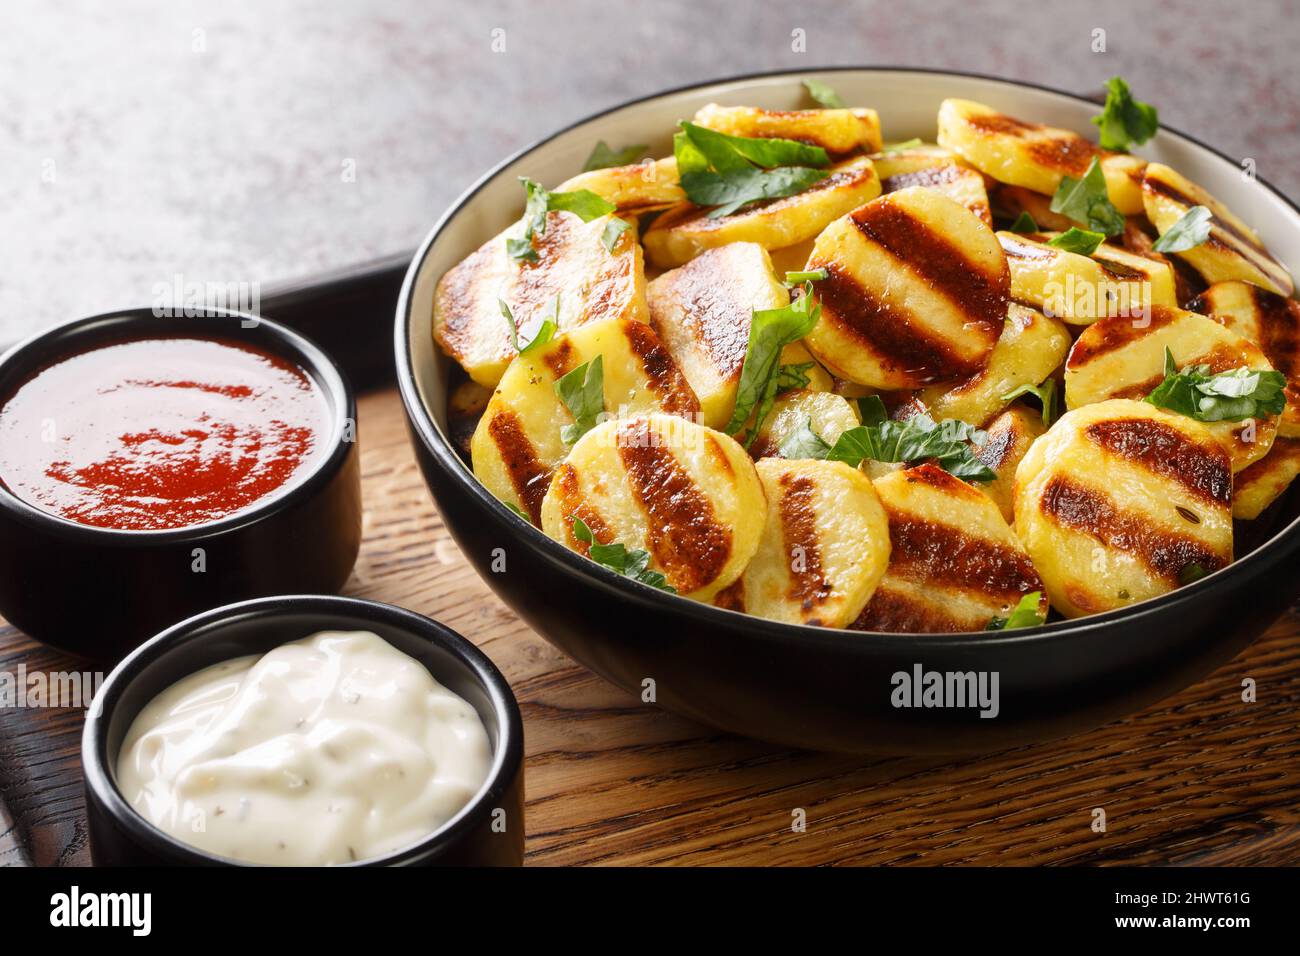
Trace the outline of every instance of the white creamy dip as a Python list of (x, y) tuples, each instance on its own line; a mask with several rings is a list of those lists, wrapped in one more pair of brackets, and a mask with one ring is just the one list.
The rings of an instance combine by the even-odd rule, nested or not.
[(127, 801), (152, 823), (183, 842), (211, 853), (247, 862), (278, 865), (320, 865), (353, 862), (391, 853), (430, 835), (464, 807), (488, 777), (492, 756), (488, 735), (474, 707), (436, 682), (425, 666), (370, 632), (322, 632), (263, 654), (237, 658), (200, 670), (162, 692), (139, 713), (123, 741), (117, 768), (118, 784)]

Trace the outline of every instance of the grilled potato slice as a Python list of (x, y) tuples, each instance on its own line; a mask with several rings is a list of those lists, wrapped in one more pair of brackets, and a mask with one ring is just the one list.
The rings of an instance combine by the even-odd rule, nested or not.
[(601, 239), (610, 216), (599, 217), (586, 223), (570, 212), (548, 212), (546, 232), (537, 241), (538, 262), (516, 263), (506, 253), (507, 238), (523, 235), (520, 222), (489, 241), (442, 276), (434, 295), (433, 327), (436, 343), (462, 366), (474, 381), (493, 388), (516, 354), (498, 300), (508, 303), (520, 328), (536, 327), (542, 316), (552, 316), (559, 295), (558, 330), (564, 333), (590, 322), (619, 319), (648, 322), (643, 255), (633, 230), (625, 231), (610, 252)]
[(918, 396), (936, 419), (955, 418), (980, 427), (1009, 404), (1001, 397), (1024, 385), (1037, 385), (1050, 376), (1063, 362), (1071, 345), (1070, 335), (1062, 323), (1035, 310), (1013, 303), (1009, 306), (1002, 333), (992, 351), (985, 367), (968, 378), (954, 385), (935, 385), (922, 390)]
[(1287, 405), (1278, 422), (1278, 435), (1300, 438), (1300, 302), (1273, 293), (1247, 282), (1235, 280), (1213, 285), (1189, 304), (1188, 310), (1209, 316), (1233, 332), (1249, 340), (1261, 349), (1273, 367), (1287, 377), (1286, 395)]
[(870, 478), (841, 462), (770, 458), (756, 465), (768, 502), (767, 519), (758, 550), (740, 579), (714, 599), (720, 606), (787, 623), (844, 628), (859, 616), (886, 570), (890, 552), (888, 520)]
[(991, 227), (993, 222), (984, 176), (961, 161), (948, 151), (938, 147), (917, 146), (913, 148), (875, 154), (871, 157), (881, 182), (882, 195), (910, 187), (922, 187), (934, 189), (950, 197), (965, 207)]
[(1253, 520), (1284, 493), (1300, 472), (1300, 438), (1278, 437), (1268, 454), (1235, 475), (1233, 483), (1232, 516), (1240, 520)]
[(656, 218), (644, 235), (645, 252), (654, 266), (661, 269), (676, 268), (707, 249), (739, 241), (755, 242), (770, 250), (792, 246), (817, 236), (829, 222), (879, 195), (880, 184), (870, 160), (861, 156), (832, 166), (827, 177), (797, 195), (762, 202), (726, 216), (710, 218), (708, 210), (684, 203), (666, 210)]
[[(887, 474), (874, 482), (887, 514), (891, 544), (889, 565), (866, 608), (851, 627), (860, 630), (896, 632), (959, 632), (984, 630), (994, 616), (1007, 616), (1025, 594), (1044, 589), (1037, 573), (993, 501), (982, 492), (931, 463)], [(1046, 614), (1048, 603), (1044, 596), (1039, 608)]]
[(861, 423), (854, 403), (832, 392), (794, 389), (777, 397), (768, 416), (761, 425), (750, 450), (752, 457), (759, 459), (779, 454), (780, 445), (807, 421), (813, 431), (832, 446), (843, 432)]
[(815, 285), (822, 312), (820, 320), (805, 340), (811, 352), (837, 377), (878, 389), (906, 389), (965, 378), (982, 369), (1003, 328), (1010, 284), (1006, 261), (996, 236), (986, 224), (954, 200), (931, 189), (912, 187), (878, 198), (830, 224), (818, 238), (807, 268), (825, 268), (829, 276)]
[(997, 234), (1010, 268), (1012, 299), (1073, 324), (1087, 324), (1107, 316), (1141, 315), (1150, 306), (1176, 306), (1174, 278), (1169, 265), (1106, 244), (1100, 245), (1091, 257), (1048, 245), (1053, 233), (1024, 234), (1002, 231)]
[(584, 521), (600, 544), (622, 543), (628, 550), (644, 549), (650, 555), (650, 567), (663, 573), (679, 594), (705, 602), (739, 577), (757, 550), (766, 519), (767, 503), (761, 482), (745, 450), (730, 437), (690, 421), (661, 413), (620, 420), (609, 420), (592, 429), (575, 444), (567, 460), (559, 466), (541, 507), (543, 531), (554, 539), (585, 555), (589, 547), (572, 534), (575, 517)]
[(1209, 284), (1237, 279), (1246, 281), (1283, 295), (1292, 295), (1295, 286), (1288, 271), (1272, 257), (1256, 234), (1226, 207), (1201, 187), (1165, 165), (1153, 162), (1147, 167), (1142, 183), (1142, 195), (1147, 217), (1160, 233), (1164, 234), (1191, 208), (1198, 205), (1207, 207), (1211, 213), (1210, 235), (1206, 242), (1187, 250), (1174, 253), (1193, 266)]
[(589, 190), (617, 207), (617, 215), (634, 216), (665, 208), (684, 201), (686, 197), (680, 185), (675, 156), (655, 160), (646, 160), (635, 164), (588, 171), (571, 178), (557, 188), (558, 192)]
[(449, 435), (456, 446), (465, 454), (470, 454), (472, 437), (494, 391), (471, 380), (467, 380), (460, 383), (448, 396), (447, 409), (447, 421)]
[[(698, 397), (706, 426), (721, 429), (731, 417), (744, 361), (753, 311), (789, 306), (789, 290), (776, 278), (768, 252), (755, 243), (733, 243), (704, 252), (684, 265), (649, 282), (647, 292), (652, 325)], [(799, 365), (813, 363), (806, 373), (811, 388), (826, 391), (832, 386), (830, 376), (815, 363), (802, 343), (795, 342), (783, 349), (781, 363)]]
[(1002, 114), (988, 106), (967, 100), (947, 99), (941, 104), (938, 115), (938, 143), (954, 152), (997, 181), (1027, 188), (1047, 196), (1055, 194), (1063, 176), (1082, 177), (1093, 159), (1098, 157), (1106, 182), (1110, 200), (1122, 214), (1131, 215), (1143, 212), (1141, 177), (1145, 161), (1135, 156), (1108, 152), (1071, 131), (1023, 121)]
[(1023, 213), (1028, 214), (1039, 229), (1063, 232), (1077, 225), (1072, 219), (1050, 210), (1051, 198), (1027, 188), (998, 183), (989, 192), (990, 202), (994, 213), (998, 216), (1014, 222)]
[[(1127, 318), (1104, 319), (1088, 327), (1072, 347), (1065, 366), (1065, 397), (1067, 406), (1072, 409), (1115, 398), (1143, 399), (1163, 381), (1165, 348), (1170, 350), (1178, 367), (1200, 364), (1208, 365), (1213, 373), (1241, 367), (1265, 370), (1273, 368), (1262, 351), (1248, 340), (1204, 316), (1182, 310), (1155, 307), (1145, 323)], [(1231, 456), (1233, 471), (1238, 471), (1267, 454), (1277, 432), (1277, 417), (1271, 416), (1254, 421), (1205, 423), (1203, 427), (1222, 443)]]
[(841, 155), (856, 151), (874, 152), (883, 148), (878, 115), (875, 110), (863, 108), (834, 108), (780, 111), (771, 111), (750, 107), (709, 104), (696, 112), (694, 124), (733, 136), (790, 139), (821, 147), (832, 155)]
[(992, 420), (986, 428), (987, 440), (976, 452), (976, 456), (992, 469), (997, 476), (993, 481), (979, 484), (978, 488), (993, 500), (1008, 523), (1014, 522), (1014, 480), (1017, 467), (1035, 440), (1045, 433), (1041, 412), (1018, 402)]
[(1164, 593), (1229, 564), (1233, 553), (1231, 502), (1232, 476), (1227, 452), (1200, 422), (1136, 401), (1118, 398), (1069, 411), (1032, 445), (1017, 469), (1015, 484), (1015, 528), (1043, 579), (1053, 607), (1070, 618), (1123, 607)]
[(586, 325), (515, 358), (493, 394), (471, 440), (471, 456), (475, 476), (497, 498), (514, 506), (536, 523), (540, 522), (541, 506), (555, 466), (569, 453), (560, 433), (574, 419), (555, 391), (554, 383), (565, 374), (600, 355), (602, 359), (606, 411), (623, 417), (656, 410), (694, 418), (700, 413), (698, 403), (686, 380), (650, 325), (625, 319)]

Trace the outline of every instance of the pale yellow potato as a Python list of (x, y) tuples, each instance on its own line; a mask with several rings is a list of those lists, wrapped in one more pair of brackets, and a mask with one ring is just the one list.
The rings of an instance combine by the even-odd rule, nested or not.
[(505, 300), (526, 337), (532, 335), (545, 318), (554, 316), (558, 296), (558, 330), (565, 333), (587, 323), (615, 319), (648, 322), (643, 255), (633, 228), (624, 232), (610, 252), (601, 239), (611, 216), (599, 217), (586, 223), (569, 212), (550, 212), (545, 233), (535, 240), (539, 261), (516, 263), (506, 253), (507, 238), (522, 236), (523, 225), (519, 222), (489, 241), (442, 276), (434, 292), (433, 331), (436, 343), (463, 367), (475, 382), (494, 388), (516, 353), (499, 303)]
[(606, 413), (626, 417), (656, 410), (697, 419), (700, 409), (692, 390), (652, 328), (644, 323), (624, 320), (588, 324), (514, 358), (490, 399), (471, 440), (471, 457), (475, 476), (497, 498), (517, 508), (535, 523), (539, 523), (541, 506), (554, 469), (569, 453), (561, 432), (574, 418), (555, 390), (555, 382), (569, 372), (599, 356), (602, 362)]
[[(1088, 327), (1073, 345), (1065, 365), (1065, 401), (1071, 409), (1115, 398), (1145, 399), (1164, 379), (1165, 350), (1170, 349), (1177, 367), (1206, 364), (1213, 373), (1244, 367), (1268, 371), (1273, 367), (1259, 347), (1205, 316), (1183, 310), (1154, 307), (1144, 324), (1129, 318), (1104, 319)], [(1267, 454), (1277, 432), (1277, 416), (1255, 420), (1204, 423), (1203, 427), (1222, 443), (1231, 456), (1233, 471), (1238, 471)]]
[(957, 384), (931, 386), (919, 392), (919, 397), (936, 419), (955, 418), (976, 426), (981, 426), (1009, 404), (1002, 398), (1022, 385), (1038, 385), (1050, 376), (1063, 362), (1071, 346), (1071, 338), (1066, 328), (1059, 320), (1047, 317), (1035, 310), (1013, 303), (1009, 307), (1002, 333), (992, 351), (985, 368)]
[(1064, 176), (1082, 178), (1094, 158), (1099, 160), (1112, 204), (1125, 216), (1143, 212), (1141, 177), (1146, 161), (1128, 154), (1108, 152), (1071, 131), (1023, 121), (1002, 114), (988, 106), (963, 99), (947, 99), (941, 104), (938, 116), (938, 142), (999, 182), (1027, 188), (1047, 196), (1054, 196)]
[(1106, 244), (1100, 245), (1090, 257), (1048, 245), (1053, 233), (1025, 234), (1001, 231), (997, 235), (1007, 259), (1011, 278), (1011, 295), (1014, 300), (1075, 325), (1084, 325), (1108, 316), (1140, 315), (1152, 306), (1177, 307), (1173, 273), (1168, 264)]
[(731, 437), (674, 415), (652, 414), (602, 423), (581, 438), (557, 470), (540, 509), (544, 533), (579, 553), (588, 554), (588, 546), (573, 534), (574, 518), (584, 521), (600, 544), (622, 543), (628, 550), (647, 550), (651, 569), (661, 571), (680, 595), (707, 602), (741, 575), (757, 550), (764, 528), (768, 506), (761, 482), (745, 450)]
[[(698, 397), (703, 415), (703, 424), (713, 428), (724, 428), (733, 412), (754, 310), (782, 309), (790, 304), (789, 291), (774, 273), (768, 252), (755, 243), (733, 243), (704, 252), (689, 262), (650, 281), (647, 291), (651, 323)], [(806, 371), (810, 388), (826, 391), (832, 386), (829, 374), (813, 361), (804, 345), (795, 341), (782, 350), (781, 364), (800, 365), (813, 363)]]
[(1235, 519), (1252, 520), (1256, 518), (1285, 492), (1300, 472), (1300, 438), (1278, 437), (1266, 456), (1235, 475), (1232, 502), (1232, 514)]
[(991, 227), (993, 222), (988, 193), (984, 176), (943, 148), (920, 145), (911, 148), (875, 154), (871, 157), (881, 182), (882, 195), (910, 187), (923, 187), (937, 190), (960, 203)]
[(880, 184), (870, 160), (860, 156), (830, 167), (828, 176), (807, 189), (792, 196), (761, 202), (725, 216), (710, 218), (708, 210), (686, 203), (670, 208), (659, 215), (646, 231), (643, 240), (646, 255), (656, 268), (670, 269), (683, 264), (705, 250), (738, 241), (755, 242), (770, 250), (796, 245), (817, 236), (828, 223), (879, 195)]
[(810, 350), (834, 376), (874, 388), (889, 390), (913, 388), (966, 378), (982, 369), (1004, 327), (1010, 283), (1006, 260), (994, 232), (961, 204), (931, 189), (911, 187), (881, 197), (830, 224), (818, 238), (807, 268), (826, 268), (829, 277), (815, 284), (822, 317), (805, 340)]
[(1255, 232), (1207, 191), (1166, 165), (1153, 163), (1147, 167), (1142, 185), (1146, 216), (1162, 235), (1195, 206), (1205, 206), (1211, 213), (1211, 226), (1208, 240), (1190, 249), (1173, 253), (1188, 263), (1210, 284), (1237, 279), (1246, 281), (1283, 295), (1293, 294), (1294, 286), (1291, 275), (1267, 250)]
[[(852, 626), (857, 630), (922, 633), (983, 631), (994, 617), (1007, 617), (1024, 595), (1044, 589), (1035, 569), (991, 497), (930, 463), (882, 476), (873, 483), (889, 517), (891, 548), (889, 565), (866, 608)], [(1045, 617), (1049, 606), (1045, 595), (1038, 606)]]
[(789, 139), (821, 147), (832, 155), (849, 153), (858, 150), (873, 152), (882, 148), (880, 124), (877, 111), (866, 108), (828, 108), (799, 110), (771, 111), (750, 107), (708, 104), (697, 112), (693, 120), (695, 124), (730, 135), (752, 138), (776, 138)]
[(1162, 594), (1231, 563), (1233, 552), (1231, 509), (1232, 476), (1227, 452), (1200, 422), (1140, 402), (1119, 398), (1070, 411), (1032, 445), (1017, 469), (1015, 484), (1015, 527), (1045, 584), (1053, 607), (1069, 618), (1125, 607)]
[(556, 192), (571, 192), (585, 189), (594, 193), (617, 207), (617, 214), (633, 216), (669, 207), (685, 200), (685, 194), (680, 186), (675, 156), (654, 160), (647, 159), (635, 164), (588, 171), (578, 174), (557, 187)]
[(1045, 433), (1046, 427), (1043, 423), (1041, 411), (1018, 402), (1013, 404), (989, 423), (985, 428), (988, 438), (977, 450), (975, 455), (995, 472), (996, 477), (993, 481), (980, 483), (976, 486), (993, 500), (1008, 523), (1014, 523), (1014, 480), (1017, 467), (1035, 440)]
[(1215, 283), (1188, 304), (1188, 310), (1209, 316), (1230, 330), (1259, 346), (1274, 368), (1283, 373), (1287, 379), (1285, 391), (1287, 404), (1279, 420), (1278, 435), (1289, 437), (1300, 437), (1300, 302), (1268, 291), (1253, 284), (1238, 280)]
[(780, 622), (842, 628), (854, 621), (866, 605), (887, 567), (890, 550), (888, 520), (870, 479), (842, 462), (767, 458), (756, 465), (768, 502), (767, 519), (757, 552), (737, 582), (714, 598), (718, 605)]
[(840, 395), (825, 391), (794, 389), (776, 397), (770, 412), (761, 425), (750, 450), (752, 456), (757, 459), (779, 454), (780, 445), (808, 421), (812, 430), (828, 444), (832, 446), (843, 432), (861, 423), (854, 403)]

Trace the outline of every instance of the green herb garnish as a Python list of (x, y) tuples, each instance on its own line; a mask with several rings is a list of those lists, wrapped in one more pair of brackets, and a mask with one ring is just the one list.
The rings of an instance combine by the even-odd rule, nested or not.
[(573, 533), (577, 539), (589, 545), (589, 556), (591, 560), (624, 576), (664, 591), (675, 594), (677, 589), (667, 583), (666, 577), (660, 572), (648, 568), (650, 555), (647, 551), (639, 549), (629, 551), (620, 543), (606, 545), (598, 543), (590, 529), (581, 519), (573, 517)]
[(674, 137), (674, 149), (681, 188), (695, 205), (717, 207), (709, 213), (710, 219), (728, 215), (753, 202), (795, 195), (829, 175), (820, 168), (829, 165), (829, 158), (823, 148), (780, 138), (749, 138), (728, 135), (683, 121), (680, 130)]
[(1025, 384), (1000, 397), (1001, 402), (1009, 403), (1024, 395), (1033, 395), (1040, 401), (1042, 408), (1042, 419), (1044, 426), (1050, 427), (1056, 416), (1056, 408), (1057, 386), (1056, 380), (1049, 378), (1039, 385)]
[(602, 242), (606, 249), (611, 252), (624, 232), (632, 228), (632, 223), (619, 217), (612, 217), (603, 231)]
[(1145, 398), (1146, 402), (1184, 415), (1203, 422), (1241, 421), (1266, 415), (1277, 415), (1284, 411), (1286, 378), (1283, 373), (1273, 370), (1254, 370), (1244, 367), (1212, 374), (1208, 365), (1191, 365), (1178, 370), (1170, 349), (1165, 349), (1164, 381)]
[(1010, 231), (1021, 234), (1034, 233), (1038, 232), (1039, 228), (1036, 222), (1028, 212), (1022, 211), (1011, 226)]
[(789, 286), (810, 282), (820, 281), (828, 278), (829, 272), (825, 267), (812, 270), (804, 271), (787, 271), (785, 275), (785, 284)]
[(603, 356), (599, 356), (575, 368), (554, 382), (555, 391), (576, 421), (563, 427), (561, 436), (566, 445), (571, 445), (598, 424), (599, 417), (604, 413)]
[(511, 502), (505, 502), (501, 502), (509, 509), (517, 515), (530, 523), (531, 523), (531, 518), (518, 506)]
[(1106, 82), (1107, 96), (1102, 113), (1092, 118), (1092, 122), (1100, 128), (1099, 143), (1103, 149), (1126, 152), (1133, 145), (1141, 145), (1154, 136), (1158, 129), (1158, 112), (1154, 106), (1134, 99), (1126, 82), (1117, 75)]
[(1117, 235), (1123, 232), (1125, 222), (1124, 217), (1110, 201), (1104, 175), (1098, 159), (1094, 157), (1083, 177), (1079, 180), (1069, 176), (1063, 176), (1060, 184), (1050, 203), (1050, 211), (1064, 215), (1084, 226), (1090, 231), (1102, 233), (1107, 236)]
[(846, 108), (846, 104), (833, 88), (824, 82), (811, 78), (807, 78), (802, 81), (805, 88), (814, 101), (823, 107), (839, 109)]
[(649, 147), (644, 144), (629, 145), (617, 150), (611, 149), (602, 139), (595, 146), (583, 166), (584, 172), (635, 164), (646, 155)]
[(585, 222), (615, 211), (617, 207), (589, 190), (579, 190), (568, 192), (550, 192), (531, 179), (521, 177), (527, 197), (524, 215), (525, 228), (522, 237), (506, 239), (508, 255), (516, 262), (537, 261), (538, 255), (533, 243), (534, 236), (545, 234), (546, 216), (549, 211), (566, 211), (576, 214)]
[(811, 361), (805, 363), (791, 364), (784, 364), (780, 366), (777, 383), (777, 394), (794, 389), (807, 388), (811, 381), (808, 372), (812, 369), (815, 363)]
[(732, 436), (741, 430), (752, 417), (746, 447), (751, 445), (770, 409), (781, 383), (780, 355), (786, 346), (802, 338), (810, 332), (820, 317), (820, 307), (813, 300), (812, 283), (806, 283), (802, 295), (787, 307), (767, 310), (754, 310), (733, 413), (724, 430)]
[(1089, 257), (1105, 239), (1105, 235), (1100, 232), (1090, 231), (1073, 227), (1050, 240), (1046, 245)]
[(1203, 243), (1210, 237), (1212, 213), (1208, 208), (1202, 205), (1197, 205), (1189, 209), (1161, 235), (1153, 243), (1153, 250), (1161, 253), (1186, 251)]
[(1045, 622), (1045, 617), (1040, 611), (1040, 606), (1042, 595), (1038, 590), (1024, 595), (1007, 618), (993, 617), (984, 630), (991, 631), (1038, 626)]
[(537, 331), (527, 343), (521, 346), (516, 322), (509, 306), (504, 300), (498, 299), (501, 312), (507, 322), (511, 343), (516, 353), (522, 355), (550, 341), (554, 337), (558, 324), (560, 301), (558, 292), (553, 302), (553, 317), (547, 317), (543, 319)]

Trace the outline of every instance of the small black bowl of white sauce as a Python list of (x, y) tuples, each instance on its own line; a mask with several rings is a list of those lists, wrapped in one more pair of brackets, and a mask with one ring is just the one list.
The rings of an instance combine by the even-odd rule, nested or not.
[(523, 730), (517, 702), (500, 672), (474, 645), (441, 624), (409, 611), (372, 601), (330, 596), (282, 596), (242, 602), (200, 614), (161, 632), (122, 661), (104, 683), (88, 714), (82, 744), (92, 859), (96, 865), (366, 865), (371, 866), (520, 865), (523, 854)]

